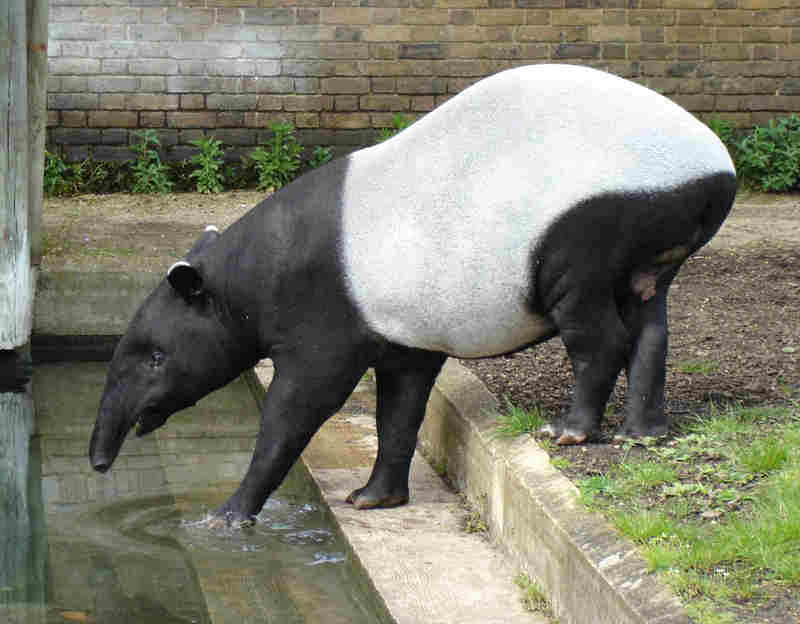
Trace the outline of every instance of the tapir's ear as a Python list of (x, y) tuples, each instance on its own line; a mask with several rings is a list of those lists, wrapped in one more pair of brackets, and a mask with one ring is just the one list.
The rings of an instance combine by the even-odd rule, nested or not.
[(169, 268), (167, 274), (167, 279), (172, 287), (184, 298), (187, 299), (200, 294), (203, 292), (203, 280), (198, 270), (187, 261), (178, 261)]
[(186, 256), (188, 260), (197, 255), (206, 248), (214, 244), (220, 235), (218, 228), (213, 225), (208, 225), (202, 235), (194, 244)]

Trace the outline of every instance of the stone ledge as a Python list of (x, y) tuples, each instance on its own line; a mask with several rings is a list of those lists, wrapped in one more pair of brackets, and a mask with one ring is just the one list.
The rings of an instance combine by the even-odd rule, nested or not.
[(499, 403), (472, 373), (453, 360), (448, 360), (431, 395), (420, 436), (420, 445), (431, 463), (446, 470), (448, 476), (486, 519), (492, 537), (514, 560), (515, 564), (539, 580), (549, 597), (559, 621), (566, 623), (595, 624), (683, 624), (690, 621), (677, 597), (653, 575), (648, 574), (646, 564), (633, 545), (621, 537), (600, 516), (590, 513), (580, 504), (576, 487), (550, 464), (549, 457), (531, 438), (508, 440), (493, 438), (494, 422), (492, 415)]

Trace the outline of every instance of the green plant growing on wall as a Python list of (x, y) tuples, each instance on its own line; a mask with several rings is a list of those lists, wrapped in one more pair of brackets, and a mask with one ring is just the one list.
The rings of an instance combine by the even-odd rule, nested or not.
[(294, 178), (301, 163), (302, 146), (298, 145), (294, 132), (294, 128), (289, 124), (276, 123), (270, 126), (273, 136), (269, 142), (255, 149), (250, 155), (258, 174), (258, 190), (276, 190), (288, 183)]
[(331, 161), (333, 157), (333, 148), (328, 146), (317, 146), (313, 151), (311, 157), (307, 162), (308, 166), (313, 169), (323, 165)]
[(380, 143), (385, 141), (394, 136), (412, 124), (414, 120), (406, 117), (402, 113), (398, 113), (392, 117), (391, 127), (381, 129), (377, 138), (376, 143)]
[(736, 144), (736, 163), (739, 176), (748, 184), (762, 191), (774, 192), (789, 191), (796, 187), (800, 178), (800, 117), (792, 116), (772, 121), (766, 126), (756, 127), (751, 133)]
[(222, 166), (224, 161), (221, 146), (222, 142), (212, 136), (195, 139), (189, 143), (194, 146), (199, 148), (200, 152), (191, 158), (189, 162), (198, 166), (188, 176), (196, 180), (196, 190), (201, 193), (217, 193), (223, 190), (222, 182), (223, 178)]
[(132, 193), (168, 193), (172, 188), (173, 184), (168, 177), (168, 166), (161, 162), (157, 149), (161, 145), (157, 133), (153, 128), (141, 131), (136, 131), (132, 134), (142, 142), (133, 145), (132, 149), (139, 155), (133, 165), (133, 172), (134, 182), (132, 188)]

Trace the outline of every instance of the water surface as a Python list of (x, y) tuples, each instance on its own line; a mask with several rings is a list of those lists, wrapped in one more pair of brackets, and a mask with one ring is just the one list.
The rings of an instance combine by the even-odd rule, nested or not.
[(34, 375), (35, 429), (16, 438), (28, 440), (28, 448), (0, 448), (8, 463), (25, 455), (26, 474), (13, 478), (26, 503), (12, 508), (0, 505), (0, 531), (17, 535), (16, 556), (0, 564), (0, 622), (19, 623), (93, 622), (113, 624), (242, 623), (368, 623), (385, 621), (386, 616), (365, 581), (306, 472), (296, 468), (279, 491), (268, 501), (253, 527), (239, 530), (209, 528), (208, 513), (219, 506), (233, 491), (248, 465), (258, 424), (258, 410), (244, 377), (170, 419), (164, 427), (146, 438), (129, 437), (111, 472), (101, 475), (91, 471), (86, 453), (106, 370), (105, 363), (70, 363), (38, 366)]

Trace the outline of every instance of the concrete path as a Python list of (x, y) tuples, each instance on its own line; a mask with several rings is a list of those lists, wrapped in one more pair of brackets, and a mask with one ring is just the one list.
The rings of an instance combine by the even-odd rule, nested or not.
[[(377, 449), (374, 412), (375, 406), (374, 382), (369, 377), (361, 382), (344, 408), (323, 426), (304, 453), (303, 460), (311, 472), (340, 527), (397, 624), (545, 624), (549, 619), (525, 610), (521, 602), (521, 591), (514, 582), (518, 572), (508, 559), (480, 533), (467, 533), (464, 528), (467, 512), (457, 494), (452, 491), (419, 454), (415, 455), (411, 473), (411, 500), (409, 505), (394, 509), (358, 510), (345, 502), (347, 494), (367, 482)], [(264, 362), (256, 368), (256, 374), (266, 388), (272, 375), (271, 364)]]

